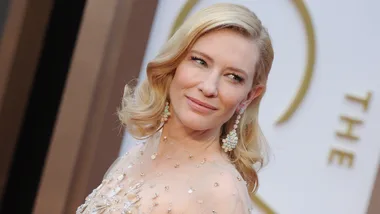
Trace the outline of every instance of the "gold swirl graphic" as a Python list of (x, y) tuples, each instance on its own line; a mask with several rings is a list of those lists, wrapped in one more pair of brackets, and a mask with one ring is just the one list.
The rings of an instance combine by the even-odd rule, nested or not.
[[(301, 82), (301, 84), (295, 96), (289, 106), (276, 122), (277, 125), (282, 124), (290, 119), (294, 114), (299, 107), (307, 93), (312, 79), (314, 68), (316, 52), (315, 41), (315, 35), (310, 15), (302, 0), (291, 0), (294, 4), (302, 19), (305, 28), (307, 39), (307, 62), (306, 67), (304, 72), (304, 76)], [(200, 0), (187, 0), (187, 1), (176, 18), (171, 30), (170, 35), (171, 37), (177, 29), (184, 21), (190, 12), (193, 8)]]
[(315, 39), (315, 34), (310, 15), (302, 0), (293, 0), (293, 2), (301, 16), (306, 31), (307, 41), (307, 62), (305, 70), (303, 79), (300, 87), (289, 107), (287, 109), (279, 118), (276, 123), (278, 125), (283, 123), (289, 120), (293, 115), (299, 107), (307, 93), (312, 79), (314, 68), (316, 54)]
[(173, 25), (170, 33), (170, 37), (171, 37), (184, 21), (190, 12), (193, 8), (199, 1), (200, 0), (188, 0), (184, 5), (181, 10), (175, 21)]

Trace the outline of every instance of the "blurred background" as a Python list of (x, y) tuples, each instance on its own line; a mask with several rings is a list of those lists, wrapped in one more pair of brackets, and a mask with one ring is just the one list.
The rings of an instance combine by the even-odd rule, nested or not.
[(135, 79), (145, 79), (145, 67), (179, 24), (196, 10), (218, 2), (232, 2), (246, 6), (256, 13), (270, 31), (275, 52), (275, 59), (269, 79), (267, 93), (261, 106), (260, 123), (271, 149), (267, 165), (259, 173), (261, 183), (256, 200), (257, 213), (306, 214), (312, 213), (341, 214), (380, 214), (380, 98), (380, 66), (379, 61), (380, 39), (380, 1), (371, 0), (357, 1), (277, 0), (90, 0), (0, 0), (0, 213), (73, 213), (91, 191), (98, 185), (109, 166), (118, 156), (126, 152), (136, 141), (121, 129), (115, 113), (120, 104), (125, 84)]

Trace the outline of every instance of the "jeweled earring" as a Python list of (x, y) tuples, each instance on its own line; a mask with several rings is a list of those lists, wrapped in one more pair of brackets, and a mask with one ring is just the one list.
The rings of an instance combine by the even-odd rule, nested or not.
[(239, 122), (240, 122), (241, 115), (243, 114), (245, 109), (243, 107), (239, 112), (232, 130), (228, 133), (225, 139), (222, 139), (223, 144), (222, 147), (226, 153), (227, 152), (231, 151), (234, 149), (235, 149), (238, 142), (237, 130)]
[(166, 102), (165, 107), (161, 120), (161, 122), (165, 122), (167, 121), (169, 116), (170, 116), (169, 106), (169, 102)]

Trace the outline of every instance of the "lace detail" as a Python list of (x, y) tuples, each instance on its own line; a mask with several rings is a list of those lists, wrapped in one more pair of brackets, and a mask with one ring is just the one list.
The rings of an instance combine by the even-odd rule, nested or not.
[(154, 146), (144, 147), (137, 147), (128, 154), (121, 157), (111, 166), (100, 185), (89, 194), (82, 205), (78, 207), (76, 214), (85, 214), (120, 213), (124, 214), (131, 213), (135, 214), (162, 213), (211, 213), (246, 214), (251, 212), (252, 206), (247, 190), (245, 182), (232, 164), (228, 162), (221, 163), (221, 159), (205, 158), (191, 154), (187, 156), (183, 157), (186, 153), (182, 151), (178, 152), (180, 158), (176, 158), (176, 153), (169, 155), (159, 154)]
[(109, 178), (105, 178), (97, 188), (92, 191), (92, 193), (87, 196), (85, 200), (85, 203), (78, 207), (76, 214), (83, 214), (88, 213), (95, 214), (115, 212), (124, 214), (131, 213), (138, 213), (137, 207), (138, 207), (140, 199), (141, 199), (138, 194), (144, 182), (143, 180), (136, 183), (132, 179), (128, 179), (126, 172), (119, 169), (116, 169), (113, 173), (109, 174)]

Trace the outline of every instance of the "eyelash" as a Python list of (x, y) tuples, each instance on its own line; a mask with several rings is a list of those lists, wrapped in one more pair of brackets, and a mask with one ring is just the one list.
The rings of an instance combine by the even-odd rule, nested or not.
[(233, 77), (232, 78), (233, 80), (239, 82), (237, 83), (242, 83), (244, 80), (242, 77), (236, 74), (230, 73), (232, 74), (228, 74), (228, 76), (232, 75)]
[(207, 64), (203, 59), (193, 56), (191, 56), (191, 60), (194, 61), (195, 61), (199, 64), (203, 66), (206, 66), (207, 68)]
[[(191, 55), (191, 60), (194, 61), (200, 65), (206, 67), (208, 66), (205, 60), (202, 59), (198, 57), (192, 56)], [(236, 74), (232, 73), (231, 73), (226, 76), (232, 76), (232, 78), (230, 78), (237, 82), (239, 83), (243, 83), (244, 79), (240, 76)]]

